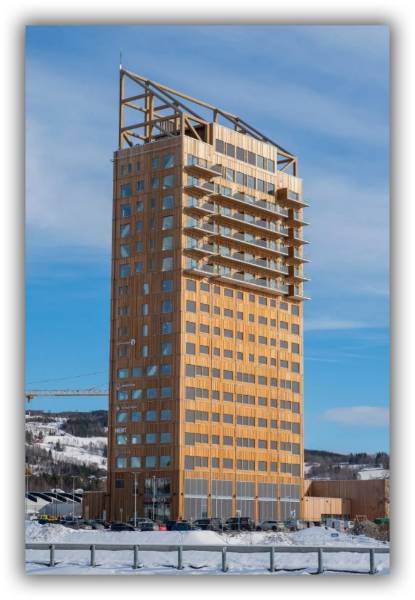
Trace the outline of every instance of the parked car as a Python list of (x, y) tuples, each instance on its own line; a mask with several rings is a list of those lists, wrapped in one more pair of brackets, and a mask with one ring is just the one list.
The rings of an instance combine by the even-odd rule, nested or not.
[(154, 521), (146, 517), (136, 517), (136, 519), (133, 517), (128, 520), (128, 524), (133, 526), (136, 529), (142, 531), (150, 531), (157, 530), (158, 528)]
[(199, 528), (195, 525), (189, 522), (185, 521), (176, 521), (171, 527), (171, 531), (183, 531), (198, 530)]
[(129, 524), (130, 523), (118, 522), (112, 522), (111, 525), (111, 531), (135, 531), (134, 526)]
[(84, 525), (90, 526), (92, 530), (103, 530), (105, 529), (104, 524), (95, 520), (85, 520), (84, 523)]
[(274, 520), (267, 520), (262, 522), (256, 527), (257, 531), (284, 531), (285, 527), (283, 522), (276, 521)]
[(105, 529), (109, 529), (110, 527), (110, 522), (107, 521), (103, 519), (94, 519), (95, 523), (98, 523), (103, 525)]
[(165, 523), (167, 531), (171, 531), (172, 530), (172, 526), (178, 521), (174, 520), (167, 520)]
[(287, 521), (285, 521), (285, 525), (289, 530), (293, 531), (297, 531), (306, 528), (306, 523), (303, 521), (296, 519), (291, 519)]
[(219, 518), (201, 518), (203, 519), (198, 519), (193, 522), (195, 526), (202, 530), (223, 531), (224, 526), (222, 520)]
[(226, 530), (237, 531), (255, 531), (255, 522), (249, 517), (231, 517), (226, 520), (225, 527)]

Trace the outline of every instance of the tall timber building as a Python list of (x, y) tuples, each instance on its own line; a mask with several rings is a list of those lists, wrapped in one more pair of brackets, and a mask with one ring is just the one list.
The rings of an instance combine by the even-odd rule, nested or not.
[(136, 513), (160, 519), (181, 517), (191, 519), (207, 516), (250, 516), (256, 519), (287, 519), (300, 513), (303, 476), (303, 346), (304, 254), (304, 229), (302, 182), (297, 175), (297, 158), (237, 116), (120, 68), (119, 147), (114, 156), (114, 177), (109, 438), (109, 517), (124, 520)]

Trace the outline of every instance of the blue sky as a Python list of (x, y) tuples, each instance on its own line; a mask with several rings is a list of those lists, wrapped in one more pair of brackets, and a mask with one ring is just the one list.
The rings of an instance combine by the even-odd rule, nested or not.
[[(389, 108), (389, 33), (387, 27), (375, 26), (82, 26), (30, 27), (26, 39), (26, 111), (27, 127), (26, 198), (27, 236), (26, 240), (27, 388), (107, 386), (108, 356), (112, 153), (117, 143), (118, 62), (121, 50), (125, 67), (239, 115), (300, 157), (300, 174), (303, 178), (310, 225), (306, 237), (310, 240), (307, 291), (312, 298), (305, 310), (305, 447), (349, 452), (388, 450), (389, 350), (388, 312), (389, 210), (388, 118)], [(32, 407), (61, 410), (105, 407), (105, 398), (85, 399), (34, 400)]]

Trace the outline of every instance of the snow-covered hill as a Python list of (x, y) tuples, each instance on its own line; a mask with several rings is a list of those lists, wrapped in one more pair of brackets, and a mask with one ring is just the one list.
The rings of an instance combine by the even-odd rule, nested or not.
[[(26, 414), (26, 431), (31, 433), (31, 445), (49, 452), (55, 462), (65, 462), (73, 464), (93, 466), (106, 470), (107, 462), (105, 457), (107, 442), (106, 436), (80, 437), (69, 434), (62, 429), (63, 424), (67, 421), (66, 417), (48, 417), (46, 421), (42, 421), (37, 417), (32, 417)], [(34, 464), (32, 470), (37, 471)]]

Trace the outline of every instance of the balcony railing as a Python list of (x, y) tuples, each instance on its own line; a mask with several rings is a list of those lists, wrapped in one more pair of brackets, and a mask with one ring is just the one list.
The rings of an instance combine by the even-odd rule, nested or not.
[(188, 170), (200, 174), (209, 178), (214, 177), (220, 176), (222, 173), (222, 166), (217, 164), (213, 165), (209, 165), (208, 160), (200, 158), (193, 155), (188, 155), (185, 167), (187, 171)]
[(288, 236), (289, 232), (289, 228), (274, 222), (267, 222), (266, 220), (252, 216), (253, 215), (243, 214), (236, 210), (221, 206), (216, 204), (211, 201), (205, 201), (190, 197), (187, 201), (185, 208), (198, 210), (209, 213), (215, 216), (219, 216), (228, 219), (234, 220), (245, 223), (246, 225), (285, 236)]
[(289, 215), (288, 209), (286, 209), (276, 204), (263, 199), (257, 200), (251, 196), (248, 195), (241, 192), (239, 192), (233, 195), (233, 199), (262, 210), (267, 211), (267, 213), (272, 213), (285, 218)]
[(238, 271), (234, 271), (229, 268), (216, 265), (203, 264), (201, 265), (192, 265), (186, 268), (189, 271), (193, 271), (199, 273), (217, 277), (222, 279), (229, 280), (252, 287), (266, 289), (281, 294), (288, 294), (289, 290), (289, 286), (273, 279), (262, 278), (258, 278), (249, 273), (242, 273)]
[(301, 195), (287, 188), (280, 188), (277, 192), (277, 198), (284, 202), (288, 203), (293, 207), (306, 207), (309, 205), (302, 199)]

